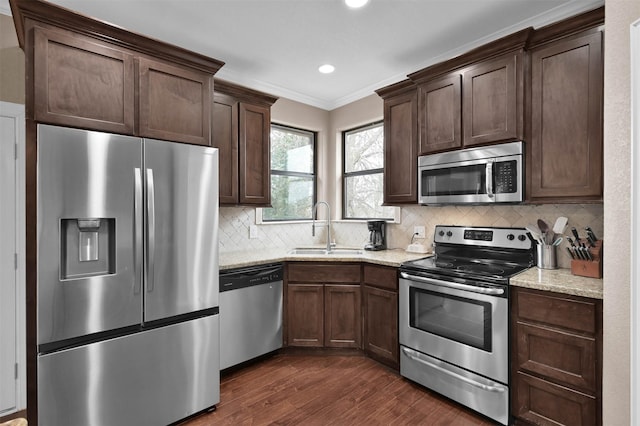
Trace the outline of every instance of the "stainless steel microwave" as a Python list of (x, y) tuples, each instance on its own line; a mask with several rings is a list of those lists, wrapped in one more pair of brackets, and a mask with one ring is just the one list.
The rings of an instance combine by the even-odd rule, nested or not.
[(524, 199), (524, 166), (523, 162), (524, 148), (523, 142), (512, 142), (503, 144), (472, 148), (422, 156), (418, 157), (418, 202), (423, 205), (454, 204), (521, 203)]

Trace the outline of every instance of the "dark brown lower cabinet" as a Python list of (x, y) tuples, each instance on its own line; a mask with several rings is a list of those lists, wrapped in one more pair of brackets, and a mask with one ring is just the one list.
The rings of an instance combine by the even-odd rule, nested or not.
[(386, 290), (364, 285), (363, 288), (364, 306), (363, 304), (365, 322), (364, 329), (364, 349), (367, 355), (376, 360), (397, 369), (399, 368), (398, 351), (398, 339), (397, 320), (398, 312), (397, 308), (398, 298), (397, 292)]
[(592, 425), (599, 424), (596, 420), (596, 401), (595, 397), (574, 390), (527, 374), (519, 371), (515, 379), (518, 397), (518, 417), (528, 423), (539, 425)]
[(361, 348), (362, 334), (361, 307), (361, 294), (360, 285), (324, 285), (324, 346), (329, 347), (352, 348)]
[(286, 336), (285, 344), (289, 346), (309, 347), (362, 348), (362, 311), (361, 306), (360, 271), (361, 267), (359, 263), (328, 262), (289, 262), (287, 266), (286, 280), (285, 323)]
[(602, 425), (602, 301), (598, 300), (549, 292), (512, 287), (512, 332), (515, 336), (512, 343), (512, 412), (517, 424), (554, 425)]
[(363, 349), (368, 356), (395, 369), (399, 369), (398, 314), (398, 285), (397, 268), (366, 264), (363, 267), (363, 301), (364, 335)]
[(288, 342), (289, 346), (323, 347), (324, 342), (324, 312), (323, 308), (324, 300), (324, 286), (315, 284), (289, 284), (287, 287), (287, 306)]

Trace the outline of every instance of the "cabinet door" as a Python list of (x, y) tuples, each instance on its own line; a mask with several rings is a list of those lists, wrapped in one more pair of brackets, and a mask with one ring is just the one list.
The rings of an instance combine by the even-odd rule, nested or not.
[(421, 85), (418, 90), (419, 102), (419, 112), (418, 121), (420, 129), (420, 154), (424, 154), (458, 147), (462, 146), (461, 133), (461, 76), (457, 73)]
[(324, 289), (325, 299), (324, 313), (325, 319), (325, 347), (361, 348), (362, 333), (361, 312), (361, 291), (359, 285), (325, 285)]
[(522, 96), (523, 90), (521, 74), (521, 54), (511, 53), (506, 55), (486, 61), (466, 69), (463, 73), (463, 145), (467, 146), (499, 141), (521, 139), (522, 119)]
[(134, 134), (134, 60), (132, 55), (109, 45), (78, 35), (59, 30), (54, 31), (37, 27), (34, 30), (34, 108), (35, 120), (39, 122), (125, 134)]
[(190, 69), (181, 68), (146, 58), (139, 58), (138, 62), (139, 88), (139, 136), (204, 145), (210, 145), (211, 109), (211, 75), (206, 73)]
[(323, 285), (311, 284), (287, 284), (287, 339), (289, 347), (290, 346), (322, 347), (324, 342), (324, 329), (323, 325), (324, 321), (324, 290)]
[(220, 204), (238, 204), (238, 103), (236, 99), (227, 95), (214, 93), (214, 97), (212, 119), (212, 146), (219, 149), (219, 198)]
[(398, 305), (397, 292), (379, 289), (365, 285), (363, 286), (364, 308), (364, 349), (368, 356), (378, 360), (387, 364), (394, 368), (398, 368), (399, 363), (398, 354)]
[(532, 200), (570, 199), (575, 200), (602, 200), (603, 170), (602, 99), (603, 85), (602, 32), (592, 32), (577, 37), (560, 40), (533, 50), (531, 54), (532, 120), (530, 151), (531, 165), (528, 169), (530, 176), (529, 195)]
[(417, 92), (415, 91), (384, 100), (384, 204), (402, 203), (417, 203)]
[(239, 202), (244, 205), (248, 204), (270, 206), (270, 108), (240, 102), (239, 107), (239, 120), (240, 124), (239, 133), (239, 181), (240, 185)]

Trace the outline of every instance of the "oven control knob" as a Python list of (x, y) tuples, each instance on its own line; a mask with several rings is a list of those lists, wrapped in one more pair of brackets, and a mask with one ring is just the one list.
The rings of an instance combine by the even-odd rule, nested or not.
[(445, 232), (442, 230), (440, 230), (438, 234), (438, 235), (442, 237), (443, 235), (444, 237)]
[(453, 235), (452, 231), (447, 231), (446, 235), (448, 236), (446, 237), (451, 237)]
[(524, 234), (520, 234), (518, 237), (518, 240), (521, 241), (525, 241), (527, 238)]
[(512, 234), (509, 234), (508, 233), (507, 238), (509, 241), (513, 241), (515, 238), (516, 237)]

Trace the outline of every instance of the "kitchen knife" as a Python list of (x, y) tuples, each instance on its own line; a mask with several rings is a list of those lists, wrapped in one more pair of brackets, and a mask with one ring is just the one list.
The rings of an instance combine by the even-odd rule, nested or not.
[(573, 227), (572, 226), (571, 231), (574, 236), (576, 240), (576, 243), (579, 243), (580, 239), (579, 235), (575, 227)]
[(571, 249), (575, 255), (575, 258), (578, 259), (586, 259), (584, 258), (579, 246), (577, 246), (571, 238), (567, 236), (566, 238), (570, 245), (571, 245)]
[(571, 247), (566, 247), (567, 250), (572, 259), (576, 259), (576, 256), (573, 251)]
[(594, 243), (598, 240), (595, 234), (591, 228), (590, 227), (586, 227), (585, 230), (587, 231), (587, 235), (591, 237), (591, 238), (594, 242)]

